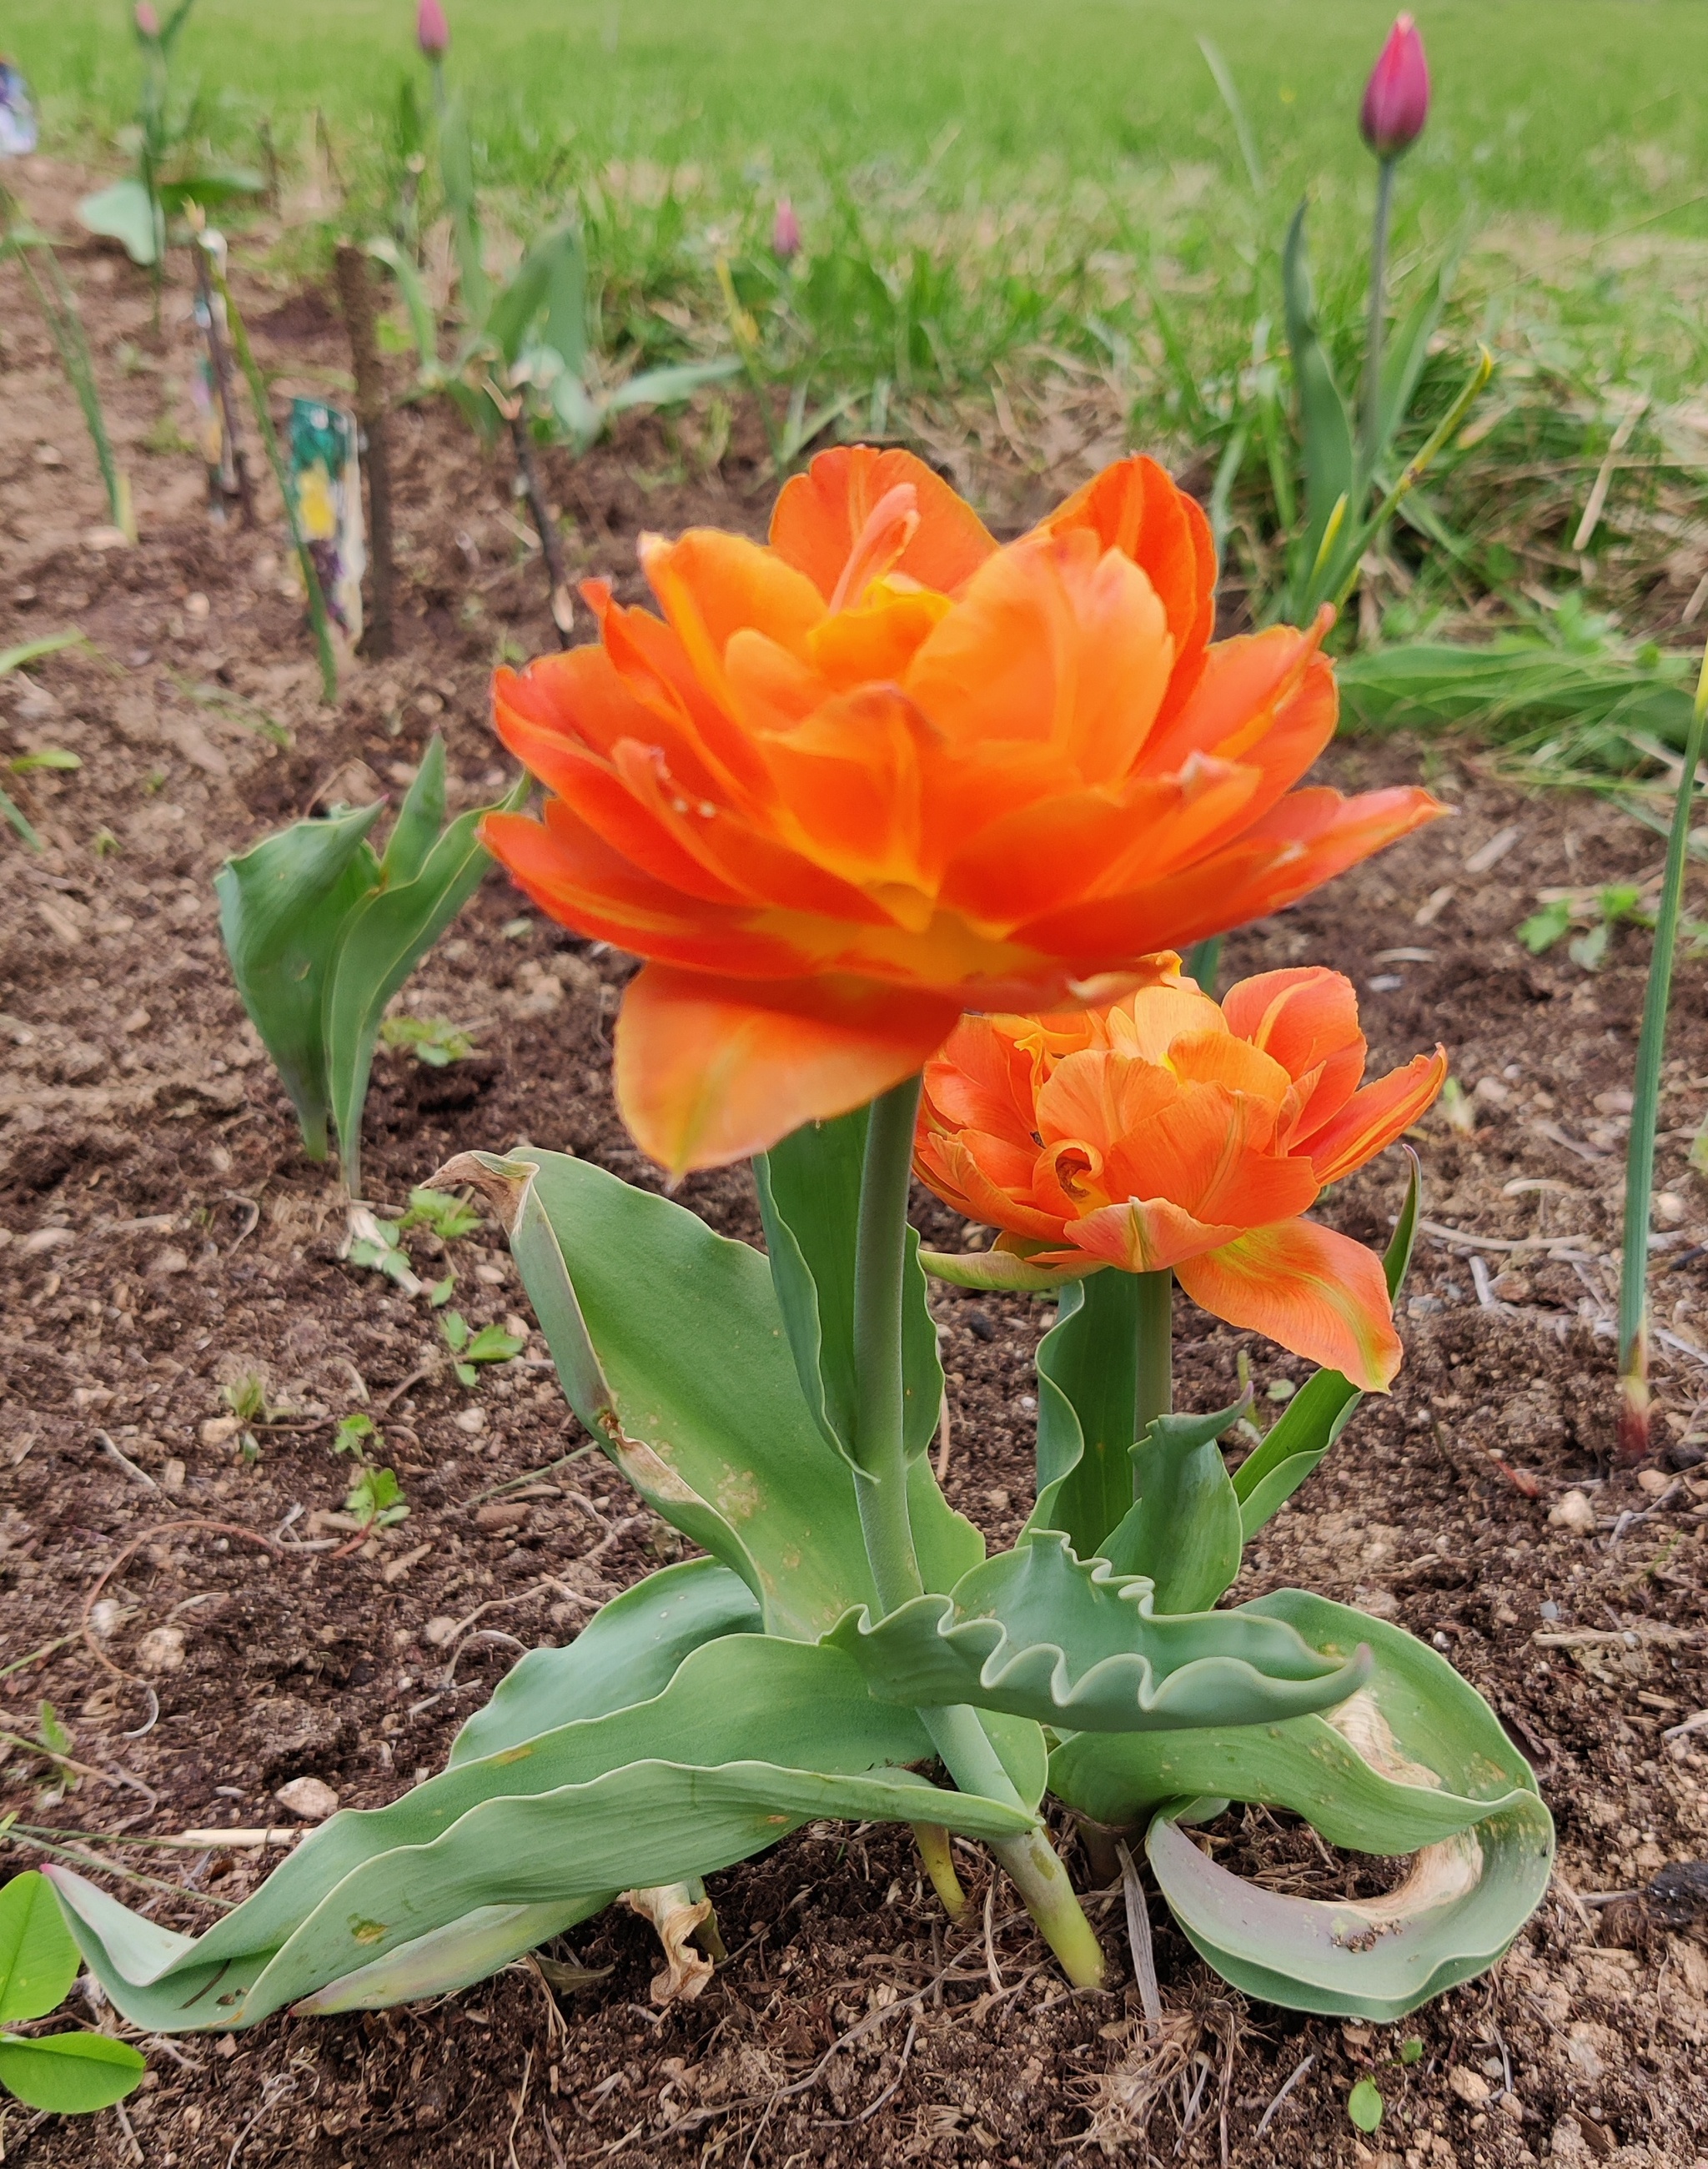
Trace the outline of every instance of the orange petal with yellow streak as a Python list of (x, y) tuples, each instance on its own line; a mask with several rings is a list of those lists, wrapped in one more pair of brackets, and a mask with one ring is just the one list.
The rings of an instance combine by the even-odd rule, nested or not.
[[(1069, 1224), (1065, 1234), (1073, 1247), (1132, 1272), (1149, 1272), (1172, 1267), (1178, 1271), (1183, 1262), (1243, 1233), (1239, 1228), (1204, 1223), (1179, 1206), (1166, 1199), (1134, 1199), (1106, 1207)], [(1057, 1256), (1045, 1255), (1043, 1263), (1059, 1263)]]
[(686, 972), (654, 962), (648, 964), (627, 989), (615, 1037), (615, 1088), (619, 1110), (641, 1148), (675, 1175), (750, 1158), (809, 1121), (829, 1119), (858, 1107), (918, 1070), (953, 1026), (958, 1011), (953, 1000), (836, 976), (759, 983)]
[(1399, 1367), (1403, 1351), (1395, 1330), (1382, 1264), (1375, 1254), (1348, 1237), (1302, 1218), (1246, 1231), (1220, 1248), (1182, 1261), (1176, 1269), (1182, 1287), (1202, 1308), (1237, 1327), (1257, 1331), (1300, 1356), (1343, 1374), (1364, 1391), (1385, 1392)]
[(1399, 1138), (1432, 1105), (1446, 1082), (1449, 1065), (1444, 1049), (1438, 1046), (1433, 1056), (1418, 1055), (1401, 1069), (1355, 1094), (1339, 1115), (1311, 1138), (1305, 1148), (1321, 1184), (1337, 1180), (1364, 1164)]
[(826, 602), (835, 592), (851, 555), (880, 500), (899, 484), (914, 488), (920, 525), (893, 569), (942, 594), (954, 594), (999, 546), (972, 509), (936, 472), (910, 452), (846, 445), (815, 456), (805, 472), (789, 480), (778, 497), (771, 524), (770, 546), (781, 559), (810, 579)]

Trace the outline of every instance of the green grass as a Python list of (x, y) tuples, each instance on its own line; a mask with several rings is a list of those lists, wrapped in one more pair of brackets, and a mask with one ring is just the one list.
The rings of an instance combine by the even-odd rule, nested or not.
[[(910, 179), (936, 154), (931, 194), (943, 203), (1074, 184), (1097, 192), (1184, 163), (1229, 169), (1236, 156), (1230, 129), (1195, 43), (1201, 32), (1219, 42), (1242, 89), (1264, 166), (1284, 196), (1318, 179), (1332, 195), (1364, 191), (1369, 167), (1352, 126), (1363, 79), (1392, 13), (1381, 0), (843, 0), (787, 6), (769, 0), (451, 0), (454, 71), (476, 96), (494, 168), (521, 184), (543, 184), (566, 147), (574, 165), (613, 157), (700, 162), (722, 168), (735, 189), (776, 181), (810, 194), (825, 170), (891, 169)], [(1437, 90), (1435, 120), (1406, 176), (1412, 197), (1449, 221), (1465, 202), (1596, 232), (1641, 217), (1708, 233), (1704, 204), (1667, 211), (1702, 186), (1701, 141), (1708, 110), (1708, 14), (1697, 0), (1452, 0), (1422, 11)], [(229, 118), (322, 108), (333, 122), (360, 128), (413, 61), (409, 0), (201, 0), (182, 46), (184, 62), (229, 102)], [(121, 0), (12, 0), (5, 37), (57, 117), (72, 105), (121, 115), (136, 68)]]
[[(1285, 381), (1276, 253), (1292, 205), (1309, 190), (1320, 314), (1344, 384), (1357, 380), (1374, 169), (1354, 125), (1362, 83), (1392, 16), (1387, 0), (452, 0), (449, 78), (468, 96), (489, 233), (529, 237), (570, 204), (584, 219), (606, 347), (643, 363), (727, 341), (714, 267), (725, 256), (777, 379), (852, 432), (915, 431), (940, 451), (1046, 466), (1125, 436), (1209, 472), (1242, 426), (1268, 364)], [(1433, 549), (1402, 535), (1380, 600), (1395, 633), (1420, 632), (1492, 594), (1508, 620), (1580, 576), (1618, 632), (1664, 630), (1662, 568), (1700, 493), (1667, 410), (1697, 400), (1708, 369), (1708, 13), (1700, 0), (1428, 0), (1421, 13), (1436, 87), (1429, 129), (1401, 169), (1391, 276), (1399, 307), (1449, 245), (1465, 250), (1458, 285), (1406, 449), (1446, 409), (1477, 338), (1494, 346), (1502, 370), (1472, 434), (1441, 463), (1416, 512), (1435, 521)], [(334, 231), (389, 223), (404, 179), (398, 97), (425, 77), (413, 46), (414, 0), (200, 0), (180, 48), (179, 83), (198, 89), (194, 133), (254, 163), (264, 120), (291, 173), (312, 165), (319, 115), (351, 195), (342, 211), (302, 208), (280, 251), (286, 269), (323, 257)], [(3, 35), (41, 95), (51, 144), (117, 165), (137, 70), (125, 0), (10, 0)], [(1253, 589), (1273, 584), (1278, 539), (1266, 461), (1252, 434), (1230, 494), (1231, 558)], [(1615, 476), (1587, 561), (1567, 546), (1615, 424), (1637, 397), (1652, 402)], [(1204, 34), (1225, 54), (1252, 126), (1263, 184), (1254, 189), (1197, 39)], [(781, 193), (796, 200), (807, 246), (784, 278), (765, 243)]]

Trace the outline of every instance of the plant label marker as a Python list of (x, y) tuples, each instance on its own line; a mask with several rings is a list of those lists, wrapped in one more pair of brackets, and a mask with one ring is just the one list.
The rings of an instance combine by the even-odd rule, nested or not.
[(312, 399), (296, 397), (292, 401), (289, 420), (289, 477), (298, 524), (315, 568), (331, 620), (354, 648), (362, 634), (361, 582), (366, 560), (356, 424), (352, 415)]

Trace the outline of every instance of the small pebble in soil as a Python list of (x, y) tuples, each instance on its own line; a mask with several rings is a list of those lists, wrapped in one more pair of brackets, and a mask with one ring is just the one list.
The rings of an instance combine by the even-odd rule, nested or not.
[(994, 1340), (996, 1332), (995, 1324), (988, 1314), (981, 1308), (974, 1308), (966, 1314), (964, 1321), (968, 1329), (976, 1338), (987, 1342)]
[(1574, 1489), (1567, 1492), (1551, 1511), (1548, 1516), (1549, 1524), (1581, 1536), (1593, 1535), (1596, 1525), (1595, 1511), (1583, 1491)]
[(1668, 1467), (1675, 1471), (1684, 1471), (1700, 1467), (1708, 1457), (1708, 1450), (1700, 1443), (1690, 1438), (1673, 1442), (1666, 1449), (1663, 1457)]

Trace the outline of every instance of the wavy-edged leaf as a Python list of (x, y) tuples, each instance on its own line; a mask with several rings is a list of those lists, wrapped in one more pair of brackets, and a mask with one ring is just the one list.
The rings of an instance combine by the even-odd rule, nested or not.
[(11, 1878), (0, 1890), (0, 2025), (35, 2019), (54, 2011), (68, 1994), (78, 1971), (77, 1952), (69, 1937), (50, 1887), (37, 1871), (27, 1870)]
[[(1326, 1660), (1342, 1660), (1362, 1647), (1370, 1654), (1370, 1674), (1358, 1695), (1332, 1715), (1303, 1715), (1277, 1724), (1102, 1736), (1084, 1734), (1060, 1744), (1051, 1756), (1050, 1789), (1077, 1811), (1111, 1826), (1132, 1826), (1166, 1802), (1196, 1796), (1248, 1800), (1300, 1813), (1332, 1843), (1365, 1852), (1404, 1852), (1445, 1838), (1535, 1788), (1534, 1777), (1483, 1698), (1437, 1653), (1396, 1626), (1303, 1591), (1288, 1591), (1253, 1601), (1240, 1611), (1285, 1622)], [(1364, 1758), (1365, 1716), (1373, 1711), (1392, 1734), (1401, 1756), (1433, 1773), (1433, 1784), (1401, 1784)]]
[[(1240, 1506), (1243, 1541), (1247, 1541), (1305, 1482), (1342, 1434), (1363, 1395), (1341, 1372), (1325, 1370), (1316, 1372), (1294, 1398), (1259, 1446), (1233, 1474), (1232, 1483)], [(1406, 1147), (1410, 1171), (1406, 1194), (1384, 1257), (1384, 1271), (1390, 1301), (1396, 1299), (1407, 1272), (1415, 1239), (1420, 1197), (1421, 1172), (1417, 1155)]]
[(1118, 1573), (1147, 1576), (1154, 1583), (1154, 1608), (1160, 1614), (1202, 1612), (1214, 1607), (1238, 1575), (1242, 1545), (1241, 1509), (1218, 1441), (1249, 1405), (1249, 1397), (1209, 1416), (1170, 1415), (1154, 1419), (1143, 1438), (1129, 1450), (1135, 1501), (1099, 1549)]
[[(446, 1187), (475, 1183), (497, 1210), (572, 1407), (631, 1483), (663, 1517), (741, 1577), (761, 1602), (769, 1633), (814, 1641), (850, 1607), (874, 1599), (848, 1463), (825, 1442), (804, 1403), (766, 1260), (749, 1246), (716, 1235), (696, 1214), (577, 1159), (527, 1148), (510, 1156), (461, 1155), (435, 1178)], [(982, 1555), (982, 1541), (915, 1462), (909, 1482), (916, 1546), (936, 1574)]]
[(532, 1649), (500, 1681), (489, 1702), (466, 1722), (454, 1739), (448, 1758), (451, 1768), (506, 1751), (567, 1724), (601, 1716), (659, 1695), (693, 1649), (725, 1635), (761, 1631), (761, 1607), (744, 1581), (713, 1559), (695, 1559), (660, 1569), (612, 1600), (593, 1615), (574, 1641), (564, 1647)]
[(1105, 1271), (1062, 1287), (1057, 1321), (1042, 1338), (1038, 1351), (1037, 1500), (1027, 1529), (1064, 1531), (1078, 1556), (1090, 1559), (1128, 1513), (1134, 1501), (1134, 1468), (1130, 1457), (1136, 1433), (1139, 1279), (1127, 1271)]
[[(381, 866), (381, 881), (357, 899), (344, 923), (329, 972), (325, 1001), (326, 1063), (333, 1121), (336, 1128), (344, 1184), (352, 1197), (360, 1196), (360, 1122), (379, 1028), (386, 1005), (476, 889), (491, 861), (477, 833), (487, 808), (469, 809), (430, 840), (425, 825), (436, 803), (430, 762), (424, 761)], [(531, 785), (525, 774), (500, 804), (501, 811), (518, 810)], [(437, 803), (442, 810), (442, 749), (440, 746)]]
[(964, 1703), (1030, 1718), (1054, 1729), (1115, 1733), (1197, 1726), (1262, 1725), (1336, 1704), (1356, 1691), (1370, 1669), (1366, 1651), (1324, 1657), (1288, 1624), (1246, 1606), (1233, 1611), (1156, 1617), (1148, 1580), (1117, 1575), (1105, 1560), (1080, 1561), (1058, 1532), (1041, 1532), (1015, 1551), (995, 1557), (964, 1576), (948, 1596), (924, 1595), (874, 1623), (864, 1607), (841, 1620), (826, 1640), (855, 1659), (873, 1695), (915, 1708)]
[[(835, 1120), (804, 1125), (753, 1163), (773, 1282), (805, 1400), (827, 1442), (853, 1463), (858, 1387), (854, 1351), (854, 1280), (860, 1191), (870, 1110), (862, 1107)], [(909, 1228), (903, 1287), (904, 1436), (910, 1459), (926, 1452), (939, 1422), (944, 1383), (936, 1333), (927, 1305), (916, 1230)]]
[(332, 1097), (328, 1067), (325, 1003), (340, 930), (354, 909), (378, 880), (378, 862), (366, 839), (383, 807), (379, 803), (328, 819), (300, 821), (223, 865), (213, 878), (221, 908), (221, 931), (240, 996), (296, 1109), (306, 1148), (312, 1159), (326, 1159)]
[(58, 2114), (94, 2113), (125, 2097), (136, 2087), (146, 2069), (145, 2060), (136, 2049), (108, 2035), (79, 2031), (27, 2039), (0, 2034), (0, 2084), (29, 2107)]
[(168, 2031), (248, 2025), (488, 1906), (600, 1905), (617, 1890), (702, 1876), (765, 1847), (811, 1816), (936, 1822), (967, 1836), (1001, 1838), (1033, 1827), (1023, 1809), (935, 1787), (900, 1765), (927, 1758), (931, 1742), (915, 1714), (874, 1702), (852, 1665), (834, 1649), (739, 1633), (695, 1650), (660, 1697), (451, 1769), (382, 1810), (341, 1812), (311, 1834), (259, 1891), (197, 1940), (175, 1936), (134, 1914), (68, 1870), (51, 1873), (83, 1953), (118, 2006), (138, 2023)]

